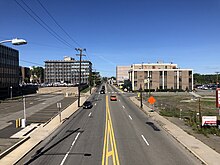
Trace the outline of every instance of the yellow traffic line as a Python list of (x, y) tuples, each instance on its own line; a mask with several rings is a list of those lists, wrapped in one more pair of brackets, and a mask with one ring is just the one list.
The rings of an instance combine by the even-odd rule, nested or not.
[[(105, 130), (104, 141), (103, 150), (102, 161), (102, 165), (108, 165), (110, 160), (113, 164), (114, 165), (120, 165), (118, 155), (117, 149), (116, 142), (114, 134), (114, 132), (112, 124), (111, 116), (109, 106), (108, 100), (108, 96), (106, 96), (106, 117)], [(111, 160), (112, 158), (112, 162)]]

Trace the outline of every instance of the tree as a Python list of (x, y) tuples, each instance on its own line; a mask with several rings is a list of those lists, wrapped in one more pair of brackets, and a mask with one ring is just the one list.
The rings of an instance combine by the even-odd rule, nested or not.
[(44, 68), (42, 67), (38, 67), (32, 66), (31, 73), (33, 83), (34, 82), (38, 83), (42, 83), (43, 77), (44, 79)]
[(216, 81), (217, 76), (214, 74), (210, 75), (212, 74), (207, 75), (203, 75), (196, 73), (194, 75), (194, 81), (195, 85), (208, 84), (215, 84), (217, 80)]
[(126, 88), (128, 91), (132, 90), (132, 84), (130, 80), (124, 80), (124, 83), (123, 88)]

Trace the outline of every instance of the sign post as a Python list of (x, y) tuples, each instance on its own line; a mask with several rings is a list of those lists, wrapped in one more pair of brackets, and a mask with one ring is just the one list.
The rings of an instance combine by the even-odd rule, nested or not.
[(61, 123), (61, 103), (57, 103), (58, 113), (59, 113), (60, 121)]
[(152, 111), (154, 111), (154, 104), (156, 101), (156, 100), (152, 95), (148, 100), (148, 101), (152, 106), (152, 108), (153, 106)]

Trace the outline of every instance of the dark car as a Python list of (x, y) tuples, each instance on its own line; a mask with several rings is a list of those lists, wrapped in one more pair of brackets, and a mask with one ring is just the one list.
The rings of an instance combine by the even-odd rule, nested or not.
[(93, 107), (92, 102), (90, 101), (85, 101), (83, 105), (84, 110), (85, 109), (89, 109)]
[(101, 89), (103, 90), (100, 90), (100, 94), (105, 94), (105, 90)]

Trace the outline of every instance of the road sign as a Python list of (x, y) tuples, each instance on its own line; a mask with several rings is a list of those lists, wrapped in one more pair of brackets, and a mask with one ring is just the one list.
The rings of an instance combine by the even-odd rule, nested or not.
[(206, 125), (211, 126), (217, 126), (217, 116), (202, 116), (202, 126), (208, 126)]
[(156, 101), (156, 100), (152, 95), (148, 100), (148, 101), (150, 104), (154, 104)]
[(61, 103), (57, 103), (57, 108), (61, 108)]

